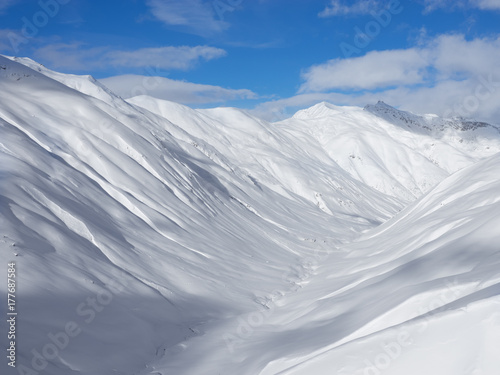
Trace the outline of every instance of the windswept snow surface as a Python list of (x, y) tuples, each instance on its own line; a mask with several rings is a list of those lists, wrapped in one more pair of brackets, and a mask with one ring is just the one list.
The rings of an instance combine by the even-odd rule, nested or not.
[[(500, 343), (500, 162), (500, 134), (496, 126), (460, 119), (444, 119), (401, 112), (383, 103), (361, 109), (321, 103), (279, 123), (269, 124), (241, 110), (229, 108), (198, 110), (144, 96), (124, 101), (90, 77), (66, 75), (51, 71), (31, 60), (0, 57), (0, 223), (1, 279), (6, 280), (7, 262), (15, 261), (17, 272), (16, 368), (9, 367), (5, 357), (0, 364), (2, 374), (100, 375), (295, 374), (437, 374), (442, 375), (497, 374), (500, 363), (496, 351)], [(1, 319), (2, 346), (8, 348), (6, 319)], [(0, 284), (5, 302), (7, 282)]]

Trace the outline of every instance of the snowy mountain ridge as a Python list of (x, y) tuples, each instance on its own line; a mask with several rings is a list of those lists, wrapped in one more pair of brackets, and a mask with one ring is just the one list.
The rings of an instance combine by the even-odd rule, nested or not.
[[(499, 207), (500, 139), (494, 126), (455, 126), (432, 132), (421, 126), (402, 126), (405, 118), (425, 125), (429, 118), (402, 112), (381, 103), (367, 109), (321, 103), (279, 123), (268, 123), (242, 110), (227, 108), (199, 110), (145, 96), (124, 101), (91, 78), (55, 73), (28, 59), (0, 57), (0, 224), (0, 251), (4, 260), (16, 262), (18, 268), (20, 325), (16, 371), (2, 363), (2, 373), (45, 373), (53, 375), (280, 374), (385, 374), (494, 375), (499, 363), (494, 349), (499, 341)], [(79, 332), (51, 353), (54, 334), (60, 334), (71, 321)], [(0, 327), (3, 338), (7, 328), (3, 320)]]
[(500, 132), (500, 128), (495, 125), (463, 118), (462, 117), (446, 118), (441, 118), (436, 115), (428, 115), (422, 116), (399, 110), (392, 107), (381, 101), (380, 100), (377, 104), (364, 106), (364, 110), (368, 111), (391, 122), (399, 124), (404, 124), (410, 128), (414, 127), (426, 129), (430, 132), (434, 131), (438, 131), (442, 132), (446, 130), (453, 129), (463, 132), (470, 131), (474, 131), (481, 128), (487, 128), (491, 132)]
[(320, 103), (308, 109), (300, 111), (292, 118), (278, 123), (278, 126), (291, 127), (295, 133), (299, 129), (315, 137), (331, 158), (355, 178), (384, 193), (405, 200), (410, 201), (427, 192), (445, 177), (486, 157), (491, 156), (500, 151), (500, 134), (497, 127), (493, 125), (470, 126), (475, 123), (470, 121), (457, 123), (455, 120), (438, 118), (433, 115), (420, 116), (398, 110), (381, 102), (375, 105), (368, 105), (363, 109), (356, 107), (340, 107), (325, 103)]

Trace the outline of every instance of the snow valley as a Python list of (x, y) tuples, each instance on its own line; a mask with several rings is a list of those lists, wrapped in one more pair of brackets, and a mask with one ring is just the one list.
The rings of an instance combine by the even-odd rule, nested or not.
[[(16, 336), (9, 340), (9, 317), (2, 311), (1, 336), (6, 349), (14, 342), (15, 368), (8, 357), (1, 362), (2, 374), (100, 375), (287, 374), (436, 374), (443, 375), (496, 374), (500, 365), (497, 351), (500, 337), (500, 129), (497, 124), (403, 112), (382, 102), (361, 108), (320, 103), (286, 120), (270, 124), (241, 109), (223, 108), (198, 110), (143, 95), (125, 101), (90, 76), (67, 75), (51, 71), (29, 59), (0, 57), (0, 179), (2, 281), (15, 269)], [(2, 299), (6, 301), (10, 284), (2, 282)]]

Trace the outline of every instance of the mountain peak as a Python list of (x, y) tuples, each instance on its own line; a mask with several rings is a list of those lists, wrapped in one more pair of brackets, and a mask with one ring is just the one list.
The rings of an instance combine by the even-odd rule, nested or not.
[(374, 105), (366, 105), (363, 110), (369, 112), (391, 123), (408, 129), (427, 132), (432, 131), (433, 128), (423, 116), (416, 115), (410, 112), (400, 110), (387, 104), (383, 101), (379, 101)]
[(443, 118), (436, 115), (417, 115), (410, 112), (400, 110), (387, 104), (383, 101), (379, 101), (374, 105), (368, 105), (364, 107), (364, 110), (373, 114), (389, 122), (409, 129), (413, 131), (417, 131), (427, 133), (436, 131), (439, 132), (452, 128), (461, 132), (474, 131), (481, 128), (485, 128), (489, 131), (496, 133), (500, 131), (496, 126), (484, 122), (467, 119), (463, 117)]
[(375, 104), (370, 104), (366, 105), (363, 109), (366, 111), (372, 112), (383, 111), (403, 112), (405, 111), (401, 111), (394, 107), (388, 104), (381, 100), (380, 100)]
[(356, 108), (358, 107), (344, 106), (338, 106), (324, 101), (306, 109), (300, 110), (292, 117), (295, 119), (309, 119), (323, 117), (331, 116), (340, 113), (344, 112), (350, 109)]
[(390, 105), (389, 105), (383, 101), (381, 100), (379, 100), (375, 106), (375, 107), (384, 108), (396, 109), (396, 108)]

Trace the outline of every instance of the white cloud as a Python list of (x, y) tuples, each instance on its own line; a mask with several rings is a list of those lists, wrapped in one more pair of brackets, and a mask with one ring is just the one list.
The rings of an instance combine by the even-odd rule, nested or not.
[(425, 12), (431, 12), (437, 9), (444, 8), (448, 9), (465, 8), (478, 8), (484, 10), (500, 10), (500, 0), (424, 0)]
[(225, 56), (226, 52), (222, 49), (206, 46), (193, 46), (195, 47), (182, 46), (176, 47), (170, 46), (155, 48), (146, 48), (130, 51), (113, 50), (103, 47), (83, 48), (81, 44), (75, 43), (73, 44), (52, 44), (38, 49), (35, 53), (36, 58), (41, 60), (54, 68), (80, 70), (90, 70), (107, 66), (136, 68), (155, 67), (166, 70), (186, 70), (191, 68), (201, 61), (207, 61)]
[(440, 8), (444, 8), (451, 9), (455, 7), (461, 7), (465, 5), (465, 2), (462, 0), (457, 1), (449, 0), (424, 0), (425, 10), (423, 12), (428, 13)]
[(428, 62), (429, 66), (437, 72), (439, 80), (452, 78), (457, 76), (464, 78), (488, 74), (498, 69), (500, 58), (500, 36), (495, 39), (479, 38), (468, 41), (463, 35), (445, 35), (433, 40), (427, 48), (430, 58)]
[(303, 75), (305, 82), (298, 92), (316, 92), (343, 89), (352, 90), (365, 90), (382, 89), (392, 86), (406, 86), (418, 84), (429, 86), (446, 79), (457, 79), (461, 80), (482, 74), (487, 74), (497, 69), (500, 58), (500, 37), (495, 39), (480, 38), (469, 41), (461, 35), (444, 35), (428, 42), (426, 47), (384, 51), (374, 51), (360, 57), (345, 59), (335, 59), (309, 68)]
[(8, 8), (14, 5), (20, 1), (18, 0), (0, 0), (0, 14)]
[(500, 10), (500, 0), (477, 0), (473, 2), (477, 3), (476, 4), (480, 9), (489, 10)]
[(221, 103), (229, 100), (244, 99), (254, 99), (258, 96), (250, 90), (242, 89), (228, 89), (217, 86), (198, 84), (161, 77), (153, 76), (127, 75), (122, 75), (99, 80), (114, 92), (124, 98), (128, 98), (140, 95), (147, 95), (184, 104), (194, 104)]
[(144, 67), (142, 66), (153, 65), (167, 70), (174, 69), (184, 70), (188, 69), (201, 60), (207, 61), (225, 56), (226, 52), (222, 49), (205, 46), (199, 46), (191, 47), (185, 46), (177, 47), (167, 46), (169, 47), (151, 48), (145, 48), (133, 51), (111, 51), (104, 56), (112, 65), (117, 66)]
[(373, 52), (362, 57), (342, 60), (338, 59), (310, 68), (303, 76), (306, 80), (296, 96), (262, 103), (254, 109), (256, 113), (268, 119), (287, 116), (292, 111), (307, 107), (320, 101), (327, 101), (341, 105), (356, 105), (361, 106), (383, 100), (392, 105), (418, 113), (434, 113), (441, 115), (475, 118), (500, 125), (500, 65), (500, 38), (479, 38), (467, 40), (461, 35), (444, 35), (429, 41), (424, 47), (400, 50)]
[(79, 43), (68, 44), (60, 43), (56, 43), (52, 44), (49, 44), (36, 50), (34, 54), (35, 59), (48, 66), (54, 69), (89, 70), (88, 71), (101, 66), (105, 63), (102, 62), (103, 57), (106, 52), (106, 48), (101, 47), (85, 48)]
[(361, 15), (368, 14), (372, 11), (376, 11), (382, 7), (381, 2), (377, 0), (358, 0), (348, 5), (343, 4), (343, 0), (331, 0), (329, 5), (321, 12), (319, 14), (320, 17), (328, 17), (350, 15)]
[(324, 91), (335, 89), (372, 89), (404, 84), (414, 84), (423, 81), (424, 70), (427, 64), (425, 60), (421, 55), (425, 52), (415, 49), (408, 50), (374, 51), (364, 56), (350, 59), (337, 59), (331, 60), (324, 64), (317, 65), (310, 68), (302, 75), (306, 82), (300, 88), (299, 92)]
[(215, 1), (191, 0), (147, 0), (147, 4), (150, 8), (153, 15), (159, 20), (168, 25), (183, 28), (185, 31), (199, 35), (205, 35), (219, 32), (227, 28), (228, 24), (223, 21), (221, 15), (217, 15), (214, 5)]

